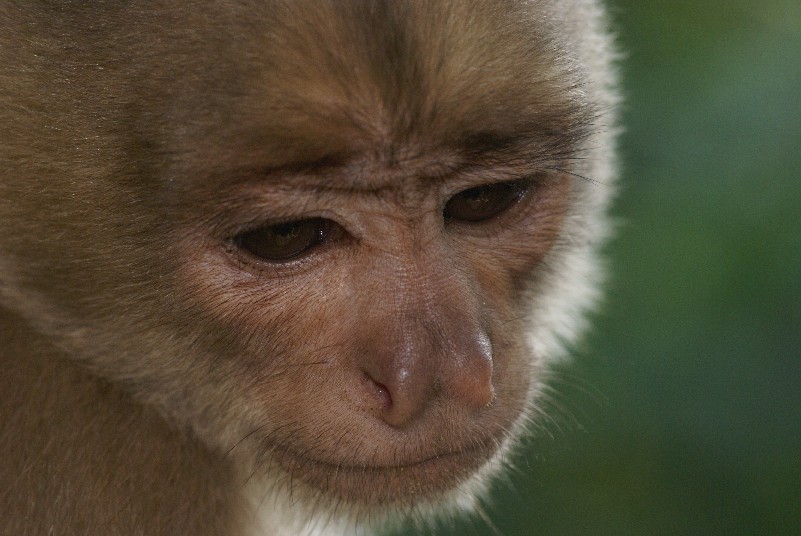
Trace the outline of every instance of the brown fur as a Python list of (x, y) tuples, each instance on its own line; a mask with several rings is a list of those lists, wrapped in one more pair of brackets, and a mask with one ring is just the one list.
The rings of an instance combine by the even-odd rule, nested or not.
[(87, 373), (56, 350), (46, 344), (21, 321), (3, 312), (0, 323), (3, 372), (0, 376), (0, 421), (3, 425), (3, 460), (0, 533), (11, 535), (38, 535), (51, 534), (60, 536), (185, 534), (200, 535), (234, 534), (231, 472), (225, 463), (196, 441), (179, 432), (115, 387)]

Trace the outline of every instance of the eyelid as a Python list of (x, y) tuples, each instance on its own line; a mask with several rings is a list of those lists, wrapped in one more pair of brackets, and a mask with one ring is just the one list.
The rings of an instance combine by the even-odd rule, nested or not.
[[(523, 199), (531, 188), (535, 179), (532, 177), (525, 177), (525, 178), (502, 181), (497, 181), (474, 185), (461, 189), (450, 195), (446, 200), (442, 210), (446, 221), (452, 221), (453, 223), (470, 225), (487, 223), (500, 217), (509, 210), (513, 208), (519, 201)], [(447, 214), (448, 206), (462, 195), (472, 191), (480, 191), (486, 189), (491, 189), (497, 187), (510, 187), (512, 198), (495, 213), (483, 219), (474, 220), (451, 217)]]
[[(298, 275), (313, 267), (320, 261), (330, 254), (336, 253), (340, 242), (349, 240), (351, 236), (349, 232), (335, 220), (322, 217), (313, 216), (309, 217), (298, 217), (273, 220), (248, 226), (227, 239), (225, 248), (229, 257), (239, 270), (250, 272), (259, 277), (263, 276), (272, 279), (276, 279)], [(302, 222), (309, 220), (320, 220), (327, 227), (322, 232), (322, 239), (314, 244), (306, 250), (295, 256), (281, 260), (272, 260), (261, 256), (240, 246), (239, 238), (250, 232), (269, 227), (296, 222)]]

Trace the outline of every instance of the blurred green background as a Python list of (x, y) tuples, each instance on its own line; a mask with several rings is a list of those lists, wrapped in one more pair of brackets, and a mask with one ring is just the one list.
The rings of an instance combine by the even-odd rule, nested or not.
[(618, 239), (609, 248), (615, 272), (605, 309), (577, 359), (561, 371), (549, 432), (531, 440), (510, 484), (499, 484), (487, 512), (496, 529), (477, 519), (436, 533), (446, 535), (564, 536), (691, 535), (801, 535), (801, 0), (616, 0), (609, 2), (625, 60), (622, 65), (626, 105), (623, 111), (622, 191), (615, 208), (623, 223)]

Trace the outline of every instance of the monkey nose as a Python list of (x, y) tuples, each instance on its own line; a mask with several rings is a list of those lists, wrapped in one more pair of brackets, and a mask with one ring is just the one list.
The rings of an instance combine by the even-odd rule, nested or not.
[(471, 414), (488, 406), (494, 400), (495, 394), (493, 382), (493, 362), (491, 346), (486, 336), (435, 356), (419, 353), (388, 356), (363, 369), (371, 395), (377, 402), (377, 416), (392, 427), (401, 428), (410, 426), (423, 415), (432, 404), (444, 406), (463, 414)]

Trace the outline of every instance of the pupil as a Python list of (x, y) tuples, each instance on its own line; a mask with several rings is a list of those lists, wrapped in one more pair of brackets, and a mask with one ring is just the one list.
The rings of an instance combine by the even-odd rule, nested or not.
[(280, 224), (275, 227), (274, 235), (279, 242), (285, 243), (290, 241), (297, 237), (300, 231), (299, 224), (295, 223), (288, 223), (286, 224)]

